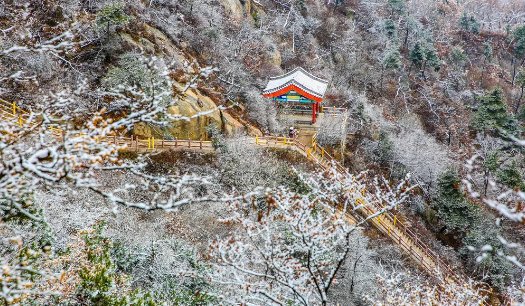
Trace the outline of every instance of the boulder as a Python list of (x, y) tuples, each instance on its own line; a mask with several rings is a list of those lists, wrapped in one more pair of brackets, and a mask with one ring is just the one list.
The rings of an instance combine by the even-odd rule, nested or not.
[(240, 20), (243, 18), (244, 14), (244, 8), (240, 1), (238, 0), (220, 0), (220, 1), (225, 9), (226, 13), (236, 20)]
[[(179, 99), (176, 105), (168, 108), (168, 113), (172, 115), (180, 115), (181, 119), (172, 122), (169, 126), (163, 127), (152, 126), (144, 123), (140, 123), (134, 126), (133, 134), (142, 137), (151, 137), (169, 139), (175, 138), (179, 139), (208, 140), (207, 126), (214, 124), (218, 127), (227, 135), (231, 135), (242, 132), (246, 129), (241, 123), (229, 114), (218, 109), (217, 105), (208, 97), (204, 95), (197, 90), (192, 89), (187, 91), (184, 97)], [(177, 89), (182, 90), (182, 86), (179, 84)]]

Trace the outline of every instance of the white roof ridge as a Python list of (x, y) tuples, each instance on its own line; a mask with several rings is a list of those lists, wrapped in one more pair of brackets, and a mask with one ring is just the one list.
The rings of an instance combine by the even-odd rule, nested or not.
[(328, 86), (328, 81), (317, 77), (308, 72), (304, 69), (300, 67), (296, 67), (296, 68), (280, 76), (270, 78), (266, 86), (263, 91), (264, 94), (269, 94), (280, 90), (288, 86), (293, 85), (321, 99), (323, 98), (325, 93)]
[(304, 73), (308, 76), (318, 81), (329, 84), (329, 81), (316, 76), (312, 74), (305, 69), (299, 66), (290, 71), (278, 76), (271, 77), (268, 79), (273, 80), (283, 78), (288, 76), (298, 71), (300, 71)]
[(302, 84), (293, 79), (273, 89), (266, 89), (262, 92), (268, 93), (277, 91), (290, 85), (295, 85), (303, 90), (304, 90), (318, 97), (322, 98), (323, 96), (322, 94), (314, 91), (308, 88)]

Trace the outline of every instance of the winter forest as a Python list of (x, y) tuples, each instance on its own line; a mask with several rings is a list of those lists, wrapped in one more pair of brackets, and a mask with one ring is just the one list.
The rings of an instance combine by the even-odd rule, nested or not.
[(0, 0), (0, 305), (410, 305), (525, 305), (525, 1), (517, 0)]

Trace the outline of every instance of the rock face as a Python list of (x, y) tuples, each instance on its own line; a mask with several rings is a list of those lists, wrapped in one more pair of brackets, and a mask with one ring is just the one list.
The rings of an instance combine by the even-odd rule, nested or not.
[[(185, 119), (175, 121), (166, 127), (159, 127), (141, 123), (134, 126), (133, 130), (133, 134), (140, 137), (151, 137), (169, 139), (183, 139), (206, 140), (208, 137), (207, 128), (210, 124), (214, 124), (227, 135), (237, 134), (248, 129), (225, 111), (219, 110), (213, 100), (196, 89), (189, 89), (183, 96), (178, 98), (176, 105), (168, 108), (168, 113), (184, 117)], [(144, 25), (139, 37), (133, 37), (125, 32), (120, 35), (126, 43), (147, 53), (151, 54), (162, 55), (180, 63), (179, 67), (185, 67), (180, 73), (174, 86), (174, 92), (182, 92), (186, 81), (189, 80), (192, 74), (198, 73), (198, 67), (196, 67), (196, 60), (191, 57), (180, 50), (171, 42), (169, 38), (160, 31), (148, 25)], [(233, 3), (242, 4), (237, 0), (227, 0)], [(247, 130), (250, 132), (253, 128)]]
[[(167, 127), (156, 127), (142, 123), (138, 124), (134, 127), (133, 134), (142, 137), (151, 137), (169, 139), (183, 139), (206, 140), (208, 139), (207, 127), (211, 124), (213, 124), (220, 129), (227, 135), (231, 135), (242, 132), (247, 130), (243, 125), (229, 114), (219, 109), (215, 103), (208, 97), (204, 95), (197, 90), (187, 90), (185, 97), (180, 99), (176, 105), (168, 108), (168, 114), (184, 116), (184, 119), (175, 121)], [(182, 90), (182, 85), (178, 84), (177, 87)], [(198, 115), (204, 113), (206, 115)]]
[(225, 10), (233, 19), (237, 20), (241, 20), (245, 14), (246, 13), (250, 14), (249, 13), (250, 1), (248, 0), (242, 1), (246, 4), (243, 5), (240, 0), (220, 0), (220, 1), (225, 9)]

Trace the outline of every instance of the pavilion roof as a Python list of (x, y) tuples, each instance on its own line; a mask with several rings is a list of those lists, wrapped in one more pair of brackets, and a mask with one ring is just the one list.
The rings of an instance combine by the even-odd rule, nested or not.
[(275, 77), (271, 77), (266, 87), (263, 91), (263, 95), (267, 97), (274, 97), (282, 94), (290, 90), (295, 90), (300, 94), (304, 95), (318, 102), (322, 100), (328, 85), (328, 81), (317, 77), (311, 74), (302, 68), (298, 67), (291, 71), (280, 76)]

